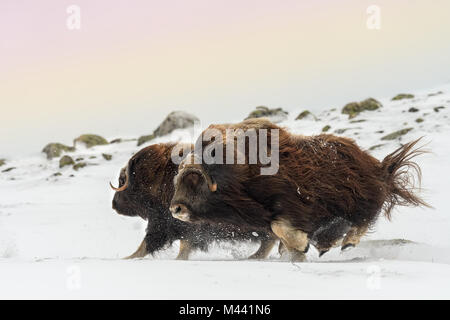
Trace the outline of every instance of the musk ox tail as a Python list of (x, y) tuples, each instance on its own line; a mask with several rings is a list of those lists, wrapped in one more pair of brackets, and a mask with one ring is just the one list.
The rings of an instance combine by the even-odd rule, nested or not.
[(429, 152), (420, 147), (414, 148), (416, 145), (422, 138), (421, 138), (406, 144), (396, 150), (384, 158), (381, 164), (385, 182), (387, 186), (387, 193), (383, 208), (385, 216), (389, 219), (391, 218), (391, 212), (395, 205), (406, 206), (422, 206), (431, 207), (423, 200), (415, 193), (420, 190), (421, 178), (421, 170), (418, 164), (411, 160), (417, 156)]

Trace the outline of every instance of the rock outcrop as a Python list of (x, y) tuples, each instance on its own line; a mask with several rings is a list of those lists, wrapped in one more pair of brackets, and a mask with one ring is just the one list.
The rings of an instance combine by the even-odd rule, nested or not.
[(267, 118), (271, 121), (275, 123), (281, 122), (287, 119), (289, 113), (285, 111), (281, 108), (279, 108), (271, 109), (265, 106), (257, 106), (255, 110), (250, 113), (245, 119), (258, 118), (266, 117)]
[(43, 148), (42, 152), (46, 154), (47, 155), (47, 159), (52, 159), (56, 157), (60, 157), (63, 152), (73, 152), (75, 151), (75, 147), (66, 146), (66, 145), (59, 143), (49, 143)]

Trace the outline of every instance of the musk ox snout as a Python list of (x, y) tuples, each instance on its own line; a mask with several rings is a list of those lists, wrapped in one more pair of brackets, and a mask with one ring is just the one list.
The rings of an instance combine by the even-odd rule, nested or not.
[(170, 210), (171, 212), (173, 217), (182, 221), (188, 222), (190, 219), (190, 212), (188, 208), (185, 205), (181, 204), (173, 204), (170, 206)]
[(124, 203), (126, 204), (127, 202), (123, 200), (123, 198), (120, 194), (119, 192), (116, 192), (113, 198), (112, 203), (112, 209), (116, 211), (119, 214), (128, 216), (132, 214), (127, 214), (126, 205), (124, 207)]

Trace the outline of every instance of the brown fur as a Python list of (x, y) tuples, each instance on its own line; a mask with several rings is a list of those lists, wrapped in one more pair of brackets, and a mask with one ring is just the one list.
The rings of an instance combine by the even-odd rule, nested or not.
[(177, 240), (181, 240), (180, 251), (178, 259), (187, 259), (190, 253), (195, 249), (206, 250), (212, 241), (261, 241), (262, 247), (266, 246), (274, 241), (270, 233), (260, 233), (256, 236), (249, 230), (242, 231), (240, 227), (234, 225), (220, 224), (210, 224), (192, 225), (173, 218), (169, 210), (170, 201), (174, 192), (173, 180), (177, 172), (178, 166), (171, 161), (171, 152), (175, 145), (174, 143), (152, 145), (141, 150), (130, 159), (126, 168), (122, 169), (119, 180), (119, 191), (115, 193), (112, 206), (120, 214), (131, 216), (139, 216), (148, 221), (145, 239), (136, 252), (130, 258), (145, 256), (165, 248)]
[[(196, 173), (188, 169), (180, 171), (176, 181), (175, 194), (171, 204), (183, 204), (189, 209), (189, 222), (229, 223), (246, 228), (258, 229), (267, 232), (274, 231), (270, 224), (282, 221), (289, 228), (307, 233), (310, 242), (323, 252), (330, 248), (353, 227), (359, 237), (375, 222), (381, 211), (389, 218), (392, 210), (397, 205), (406, 205), (415, 206), (427, 204), (414, 193), (414, 177), (420, 178), (420, 168), (410, 159), (424, 152), (414, 148), (418, 140), (407, 144), (390, 154), (381, 162), (358, 147), (353, 140), (326, 134), (308, 137), (291, 134), (266, 120), (252, 120), (254, 126), (259, 121), (260, 128), (279, 129), (280, 143), (280, 165), (278, 173), (274, 175), (260, 175), (261, 164), (243, 165), (202, 164), (201, 168), (217, 185), (217, 192), (210, 192), (203, 177), (193, 179)], [(226, 128), (244, 128), (248, 126), (247, 121), (234, 125), (215, 125), (209, 127), (219, 129), (224, 133)], [(407, 169), (415, 169), (415, 176)], [(358, 242), (360, 238), (352, 238), (352, 242)], [(215, 142), (203, 142), (207, 145)]]

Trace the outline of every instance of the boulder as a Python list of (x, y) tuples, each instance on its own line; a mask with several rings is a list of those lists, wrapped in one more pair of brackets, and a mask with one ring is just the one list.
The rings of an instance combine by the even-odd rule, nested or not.
[(356, 117), (359, 113), (366, 111), (373, 111), (378, 109), (382, 107), (382, 104), (378, 101), (372, 98), (367, 99), (360, 102), (352, 102), (345, 105), (342, 110), (342, 114), (347, 114), (349, 115), (349, 119)]
[(181, 129), (188, 128), (194, 126), (195, 122), (199, 122), (199, 119), (195, 116), (191, 114), (181, 111), (174, 111), (169, 114), (152, 134), (156, 137), (164, 136), (172, 132), (177, 129)]
[(6, 164), (6, 160), (4, 159), (0, 159), (0, 167)]
[(148, 135), (144, 135), (138, 138), (137, 146), (139, 146), (155, 138), (167, 135), (177, 129), (183, 129), (193, 127), (195, 123), (201, 121), (197, 117), (193, 115), (186, 112), (180, 111), (174, 111), (169, 114), (156, 129), (152, 134)]
[(285, 111), (281, 108), (279, 108), (271, 109), (265, 106), (257, 106), (255, 110), (250, 113), (245, 119), (257, 118), (261, 118), (264, 117), (269, 118), (269, 120), (275, 123), (281, 122), (287, 119), (289, 113)]
[(368, 149), (371, 151), (372, 151), (381, 147), (385, 145), (383, 144), (379, 144), (372, 146)]
[(407, 99), (413, 99), (414, 97), (414, 95), (412, 94), (400, 94), (396, 95), (396, 96), (392, 98), (392, 101)]
[(152, 133), (151, 135), (147, 135), (139, 137), (138, 139), (137, 146), (139, 146), (149, 141), (154, 139), (155, 137)]
[(65, 166), (71, 165), (75, 164), (75, 162), (72, 157), (66, 155), (62, 157), (61, 158), (59, 162), (59, 167), (62, 168)]
[(82, 168), (86, 167), (88, 165), (84, 162), (78, 162), (80, 163), (75, 163), (77, 164), (73, 165), (73, 169), (76, 171), (77, 171)]
[(408, 112), (413, 113), (417, 112), (420, 110), (414, 107), (411, 107), (408, 111)]
[(77, 143), (81, 143), (85, 144), (87, 148), (90, 148), (97, 145), (104, 145), (108, 144), (108, 141), (102, 137), (98, 135), (90, 134), (85, 134), (80, 136), (74, 140), (74, 145)]
[(328, 132), (331, 127), (330, 125), (327, 125), (322, 128), (322, 132)]
[(407, 128), (403, 129), (396, 131), (381, 138), (381, 140), (394, 140), (406, 134), (410, 131), (414, 129), (412, 128)]
[(116, 138), (118, 139), (114, 139), (109, 142), (111, 144), (120, 143), (132, 141), (136, 141), (138, 139), (132, 138), (133, 139), (128, 139)]
[(313, 120), (315, 120), (316, 122), (317, 118), (308, 110), (306, 110), (302, 112), (296, 117), (295, 121), (296, 120), (301, 120), (307, 118)]
[(47, 155), (47, 159), (51, 160), (50, 159), (61, 156), (62, 152), (73, 152), (75, 151), (75, 147), (66, 146), (66, 145), (59, 143), (49, 143), (43, 148), (42, 152), (43, 152)]
[(112, 160), (112, 155), (103, 153), (102, 155), (104, 159), (108, 161)]

